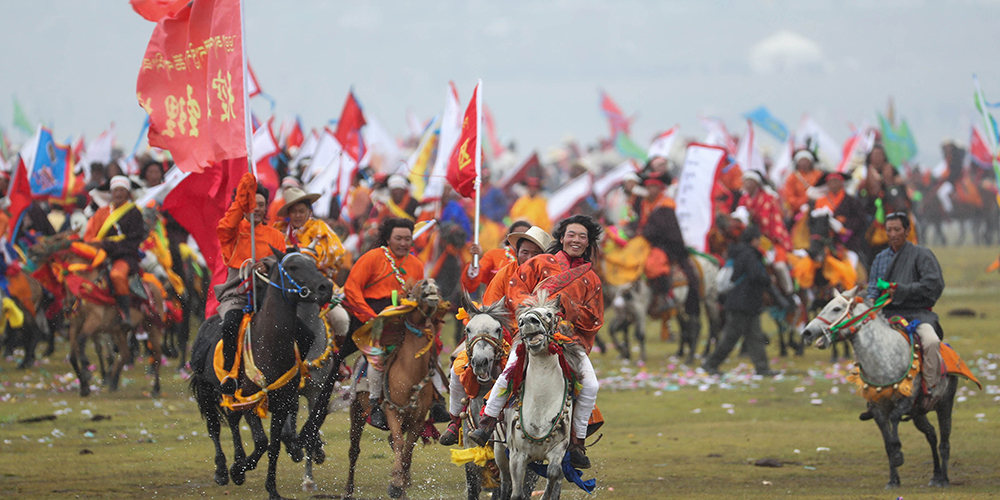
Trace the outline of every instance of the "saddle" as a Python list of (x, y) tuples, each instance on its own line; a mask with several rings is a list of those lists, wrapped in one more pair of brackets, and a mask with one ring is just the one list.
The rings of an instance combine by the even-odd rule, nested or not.
[[(911, 345), (912, 359), (909, 369), (901, 379), (891, 384), (880, 386), (873, 385), (864, 380), (864, 376), (859, 367), (855, 368), (847, 378), (858, 386), (858, 393), (869, 402), (877, 402), (897, 394), (907, 398), (913, 394), (913, 381), (916, 375), (922, 371), (922, 347), (915, 331), (919, 321), (911, 323), (898, 316), (892, 316), (889, 321), (896, 331), (903, 335)], [(957, 353), (948, 344), (941, 342), (939, 349), (944, 362), (943, 370), (948, 375), (958, 375), (964, 377), (973, 382), (982, 390), (982, 385)], [(921, 394), (926, 396), (926, 390), (922, 390)]]

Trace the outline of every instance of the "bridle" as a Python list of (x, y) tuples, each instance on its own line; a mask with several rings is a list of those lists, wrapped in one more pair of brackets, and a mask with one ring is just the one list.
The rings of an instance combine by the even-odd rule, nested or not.
[[(828, 344), (836, 340), (848, 340), (856, 334), (862, 326), (874, 319), (879, 311), (892, 301), (892, 292), (894, 288), (890, 288), (877, 298), (873, 305), (859, 314), (851, 316), (851, 312), (855, 309), (857, 305), (862, 305), (863, 300), (860, 296), (848, 301), (848, 306), (842, 314), (834, 322), (817, 315), (816, 319), (825, 324), (823, 331), (823, 337)], [(840, 332), (846, 329), (846, 333)]]
[[(299, 252), (287, 253), (277, 264), (277, 268), (279, 272), (280, 284), (270, 280), (268, 277), (255, 270), (254, 273), (256, 277), (271, 286), (280, 290), (284, 299), (288, 301), (287, 294), (292, 293), (298, 295), (299, 300), (304, 300), (310, 297), (312, 292), (309, 288), (298, 284), (287, 271), (284, 266), (287, 261), (292, 258), (297, 256), (309, 259), (315, 266), (316, 262), (315, 258), (308, 254)], [(286, 282), (291, 285), (286, 287)]]

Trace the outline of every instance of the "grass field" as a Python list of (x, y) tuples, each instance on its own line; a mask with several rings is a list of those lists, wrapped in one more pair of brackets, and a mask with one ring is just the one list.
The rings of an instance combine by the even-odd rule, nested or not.
[[(603, 385), (597, 402), (606, 417), (602, 440), (588, 452), (596, 466), (584, 475), (598, 479), (594, 498), (754, 498), (976, 499), (1000, 497), (1000, 393), (996, 379), (1000, 357), (1000, 274), (984, 275), (983, 268), (996, 257), (997, 249), (936, 249), (948, 286), (936, 310), (943, 315), (954, 308), (973, 309), (977, 317), (943, 318), (946, 340), (965, 358), (988, 390), (981, 391), (969, 382), (961, 382), (954, 417), (950, 471), (951, 487), (945, 490), (926, 487), (932, 472), (929, 449), (922, 435), (909, 424), (900, 425), (906, 463), (900, 469), (902, 488), (889, 492), (882, 490), (888, 478), (887, 461), (876, 424), (856, 420), (865, 405), (844, 380), (848, 362), (831, 365), (828, 352), (809, 349), (804, 357), (777, 358), (776, 346), (769, 347), (773, 368), (786, 371), (776, 379), (754, 380), (742, 359), (732, 358), (721, 368), (731, 372), (721, 380), (701, 376), (671, 358), (677, 344), (651, 339), (649, 361), (644, 370), (617, 361), (612, 354), (592, 355)], [(246, 485), (219, 487), (212, 482), (212, 446), (182, 377), (169, 365), (164, 371), (163, 398), (151, 399), (144, 364), (125, 372), (124, 389), (114, 394), (101, 390), (84, 399), (77, 395), (63, 342), (55, 356), (26, 371), (15, 370), (16, 359), (0, 360), (0, 498), (58, 499), (73, 498), (264, 498), (265, 462), (249, 474)], [(347, 414), (334, 414), (328, 419), (324, 431), (328, 461), (314, 470), (320, 490), (315, 494), (298, 491), (303, 467), (282, 455), (277, 483), (283, 495), (300, 498), (340, 498), (346, 476)], [(448, 449), (436, 444), (416, 450), (411, 498), (465, 498), (463, 470), (449, 463)], [(362, 498), (384, 498), (392, 456), (383, 432), (367, 431), (359, 464), (358, 495)], [(773, 458), (784, 463), (779, 469), (753, 466), (758, 458)], [(565, 483), (564, 497), (580, 499), (590, 496)], [(17, 423), (21, 419), (52, 414), (56, 419), (34, 423)]]

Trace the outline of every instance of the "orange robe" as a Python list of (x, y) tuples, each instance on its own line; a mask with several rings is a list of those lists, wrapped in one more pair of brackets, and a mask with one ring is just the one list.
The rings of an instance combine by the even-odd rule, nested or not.
[(488, 287), (501, 268), (511, 263), (516, 263), (516, 258), (513, 253), (511, 247), (507, 246), (501, 248), (497, 248), (487, 251), (480, 260), (479, 265), (479, 274), (474, 278), (468, 277), (468, 271), (471, 266), (471, 261), (464, 266), (461, 277), (463, 288), (471, 293), (477, 290), (482, 283)]
[[(509, 288), (513, 283), (513, 279), (519, 266), (516, 261), (504, 266), (498, 271), (484, 291), (482, 303), (485, 305), (493, 304), (500, 300), (505, 300), (508, 295)], [(510, 301), (507, 301), (507, 307), (512, 310), (515, 309), (510, 306)]]
[[(512, 280), (507, 297), (509, 309), (513, 312), (527, 299), (533, 296), (539, 287), (551, 287), (550, 298), (558, 295), (565, 320), (572, 324), (573, 328), (572, 334), (573, 340), (583, 346), (588, 354), (591, 350), (597, 333), (604, 323), (604, 304), (601, 281), (589, 263), (577, 262), (572, 266), (570, 259), (563, 251), (556, 254), (544, 254), (535, 257), (518, 267)], [(581, 270), (579, 266), (587, 266)]]
[(396, 265), (401, 271), (405, 286), (397, 280), (393, 269), (383, 249), (379, 247), (368, 251), (359, 258), (353, 266), (343, 288), (345, 307), (363, 324), (378, 315), (368, 304), (365, 299), (389, 299), (394, 291), (403, 299), (407, 290), (424, 277), (424, 264), (410, 253), (402, 259), (396, 259)]
[(674, 209), (676, 209), (676, 202), (671, 198), (665, 194), (661, 194), (656, 200), (643, 199), (641, 205), (641, 209), (639, 225), (640, 231), (646, 224), (651, 213), (657, 209), (664, 207)]
[(785, 202), (791, 214), (797, 213), (802, 205), (807, 204), (809, 200), (807, 194), (807, 190), (811, 187), (815, 186), (823, 174), (820, 170), (816, 169), (808, 173), (804, 174), (796, 170), (788, 177), (781, 191), (781, 197)]
[[(217, 229), (222, 255), (227, 266), (238, 270), (244, 261), (251, 258), (251, 241), (250, 222), (244, 219), (244, 214), (253, 211), (256, 204), (256, 180), (252, 174), (246, 173), (241, 179), (237, 191), (237, 196), (221, 220)], [(254, 238), (257, 260), (272, 255), (270, 246), (283, 251), (285, 247), (285, 239), (283, 234), (272, 227), (262, 224), (257, 224), (254, 228)]]

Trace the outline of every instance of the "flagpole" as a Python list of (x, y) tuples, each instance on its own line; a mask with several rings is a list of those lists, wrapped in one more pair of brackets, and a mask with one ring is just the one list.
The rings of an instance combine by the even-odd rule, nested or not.
[[(481, 201), (481, 181), (482, 167), (481, 163), (482, 159), (481, 137), (482, 127), (482, 81), (480, 78), (477, 85), (476, 100), (476, 132), (475, 155), (475, 162), (476, 176), (474, 185), (475, 189), (475, 201), (474, 244), (479, 245)], [(473, 266), (478, 268), (479, 262), (479, 256), (475, 255), (473, 259)]]
[[(248, 71), (246, 39), (245, 32), (245, 0), (240, 0), (240, 15), (243, 85), (243, 95), (245, 139), (248, 167), (248, 172), (253, 175), (252, 136), (252, 125), (247, 84)], [(251, 261), (251, 285), (253, 305), (253, 310), (257, 311), (256, 279), (253, 269), (257, 262), (256, 255), (255, 224), (254, 213), (252, 210), (250, 217)], [(253, 199), (256, 200), (256, 194)]]

